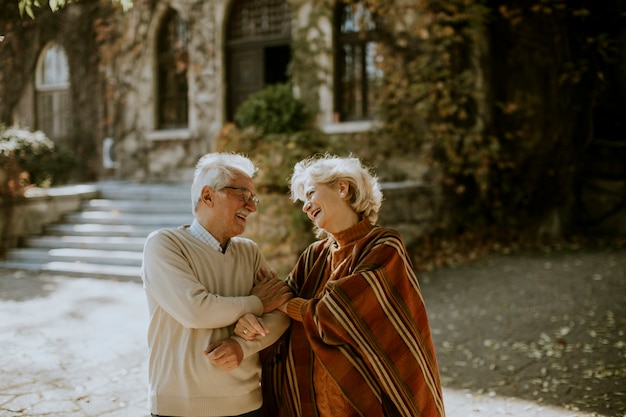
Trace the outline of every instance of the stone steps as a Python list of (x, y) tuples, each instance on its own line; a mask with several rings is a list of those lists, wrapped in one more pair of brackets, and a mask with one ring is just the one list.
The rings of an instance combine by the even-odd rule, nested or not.
[(106, 182), (97, 185), (99, 192), (97, 198), (87, 200), (80, 211), (66, 214), (60, 222), (46, 226), (42, 235), (25, 237), (21, 247), (10, 250), (4, 261), (0, 262), (0, 268), (51, 272), (64, 275), (127, 280), (140, 280), (142, 253), (146, 237), (151, 231), (164, 227), (174, 227), (184, 224), (189, 224), (193, 219), (188, 185), (172, 184), (138, 184), (119, 182)]
[(114, 250), (141, 251), (146, 237), (123, 237), (101, 236), (40, 236), (38, 237), (32, 237), (25, 240), (25, 246), (29, 248), (42, 248), (57, 249), (61, 248), (76, 249), (88, 249), (96, 247), (102, 250)]
[(118, 265), (141, 266), (141, 251), (100, 249), (79, 249), (67, 248), (47, 249), (25, 248), (21, 248), (13, 250), (11, 259), (14, 261), (39, 263), (56, 262), (75, 262), (78, 260), (83, 263), (91, 263), (103, 265)]
[(61, 236), (65, 235), (80, 236), (91, 236), (134, 237), (145, 237), (154, 229), (152, 225), (143, 226), (131, 225), (114, 225), (92, 224), (78, 224), (65, 223), (49, 225), (46, 229), (48, 236)]

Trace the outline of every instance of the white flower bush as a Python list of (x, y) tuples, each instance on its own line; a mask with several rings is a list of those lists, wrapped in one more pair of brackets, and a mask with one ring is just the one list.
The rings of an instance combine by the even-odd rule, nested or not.
[(36, 154), (38, 153), (54, 151), (54, 142), (47, 137), (44, 133), (40, 131), (32, 132), (24, 129), (16, 128), (10, 128), (3, 131), (0, 130), (0, 153), (8, 156), (27, 149)]
[(26, 189), (32, 187), (48, 187), (62, 183), (67, 180), (72, 171), (76, 166), (76, 160), (73, 152), (49, 139), (44, 132), (40, 131), (33, 132), (18, 126), (6, 128), (0, 124), (0, 195), (18, 197), (23, 196)]

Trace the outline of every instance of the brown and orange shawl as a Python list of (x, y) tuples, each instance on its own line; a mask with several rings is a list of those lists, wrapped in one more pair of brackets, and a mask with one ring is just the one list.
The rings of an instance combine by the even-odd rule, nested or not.
[[(264, 391), (278, 403), (281, 416), (316, 416), (312, 377), (314, 355), (318, 358), (356, 410), (365, 416), (441, 417), (445, 415), (439, 373), (427, 314), (417, 278), (400, 235), (394, 231), (363, 221), (335, 237), (342, 247), (337, 248), (335, 239), (329, 238), (314, 243), (302, 254), (288, 278), (288, 282), (302, 302), (290, 303), (290, 311), (296, 305), (298, 310), (291, 316), (302, 321), (293, 320), (290, 328), (264, 362)], [(277, 411), (270, 408), (272, 401), (266, 397), (265, 405), (270, 410), (267, 415), (278, 416)]]

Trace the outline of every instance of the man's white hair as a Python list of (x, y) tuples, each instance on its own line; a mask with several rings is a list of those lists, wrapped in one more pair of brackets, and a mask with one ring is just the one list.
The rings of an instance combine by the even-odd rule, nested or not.
[(200, 158), (195, 168), (194, 178), (191, 188), (192, 211), (195, 215), (197, 205), (201, 198), (202, 190), (204, 186), (209, 186), (217, 190), (227, 186), (237, 174), (244, 174), (251, 178), (253, 177), (257, 169), (251, 160), (243, 155), (231, 153), (208, 153)]

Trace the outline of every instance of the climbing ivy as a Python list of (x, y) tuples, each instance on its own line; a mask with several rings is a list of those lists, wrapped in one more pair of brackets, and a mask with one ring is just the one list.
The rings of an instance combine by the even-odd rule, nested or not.
[(396, 0), (363, 0), (364, 4), (386, 22), (382, 35), (381, 60), (385, 76), (385, 85), (380, 100), (385, 137), (391, 139), (389, 145), (425, 157), (431, 167), (430, 179), (442, 185), (451, 201), (457, 204), (456, 217), (460, 230), (481, 229), (493, 224), (502, 230), (538, 227), (557, 212), (563, 222), (571, 221), (574, 182), (581, 173), (583, 156), (591, 139), (592, 115), (597, 99), (606, 92), (611, 69), (616, 65), (624, 18), (624, 8), (619, 1), (598, 4), (563, 0), (507, 1), (471, 0), (426, 0), (419, 2)]
[[(34, 20), (37, 9), (47, 8), (51, 11), (55, 12), (61, 9), (71, 2), (71, 0), (18, 0), (17, 3), (21, 17), (27, 16)], [(133, 6), (133, 0), (111, 0), (112, 3), (119, 3), (125, 12)]]
[[(620, 74), (625, 64), (618, 52), (624, 49), (624, 8), (622, 0), (587, 1), (557, 0), (361, 0), (363, 4), (382, 20), (379, 62), (386, 76), (380, 99), (382, 129), (371, 132), (379, 158), (390, 158), (396, 152), (424, 159), (430, 165), (429, 179), (442, 185), (459, 209), (454, 217), (460, 229), (481, 228), (493, 223), (502, 229), (535, 226), (558, 211), (565, 222), (571, 221), (576, 188), (583, 173), (584, 158), (599, 123), (594, 123), (594, 113), (605, 96), (614, 91), (616, 103), (623, 102), (624, 89)], [(311, 116), (319, 113), (319, 88), (332, 78), (332, 46), (326, 29), (333, 24), (334, 0), (307, 1), (295, 0), (288, 2), (308, 18), (303, 27), (299, 21), (292, 45), (291, 80)], [(53, 8), (66, 2), (20, 0), (21, 13), (33, 5), (44, 4)], [(2, 120), (8, 120), (8, 112), (1, 106)], [(123, 97), (123, 85), (115, 90)]]
[[(290, 65), (290, 74), (293, 84), (297, 86), (299, 98), (307, 105), (308, 111), (313, 117), (319, 113), (319, 87), (325, 85), (331, 73), (328, 63), (320, 62), (320, 57), (332, 57), (332, 51), (326, 39), (327, 36), (322, 26), (324, 22), (332, 24), (333, 20), (333, 8), (330, 1), (325, 0), (311, 2), (306, 25), (299, 26), (293, 36), (291, 45), (292, 55)], [(297, 14), (297, 7), (293, 11)]]

